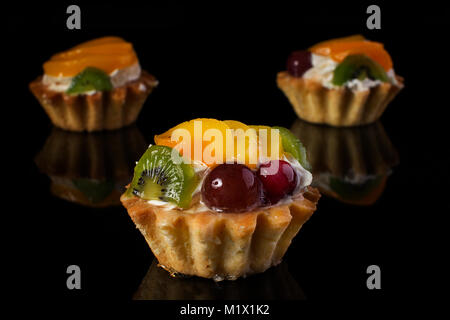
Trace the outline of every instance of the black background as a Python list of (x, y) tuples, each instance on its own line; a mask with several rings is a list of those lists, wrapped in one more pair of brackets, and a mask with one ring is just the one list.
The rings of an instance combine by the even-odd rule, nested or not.
[[(161, 83), (149, 97), (137, 121), (137, 126), (149, 144), (156, 133), (161, 133), (179, 122), (198, 117), (239, 120), (245, 123), (290, 126), (297, 119), (294, 111), (275, 83), (276, 73), (285, 69), (285, 61), (291, 51), (308, 47), (321, 40), (360, 33), (370, 39), (383, 42), (393, 58), (395, 71), (405, 78), (405, 89), (396, 97), (382, 117), (381, 122), (400, 156), (400, 164), (394, 168), (382, 197), (371, 207), (349, 206), (323, 196), (317, 211), (295, 239), (285, 258), (289, 271), (309, 300), (366, 298), (378, 300), (384, 298), (398, 299), (407, 295), (423, 298), (431, 293), (423, 289), (423, 284), (439, 284), (442, 268), (441, 264), (443, 236), (439, 220), (450, 211), (447, 198), (449, 172), (448, 167), (448, 52), (446, 48), (448, 28), (445, 8), (429, 3), (416, 6), (411, 3), (395, 6), (379, 2), (382, 12), (382, 30), (367, 30), (365, 10), (370, 3), (311, 3), (256, 5), (228, 4), (189, 7), (173, 3), (161, 4), (96, 4), (81, 2), (82, 30), (66, 30), (66, 3), (51, 4), (14, 5), (8, 8), (7, 44), (5, 49), (11, 57), (7, 60), (8, 79), (3, 91), (6, 171), (14, 175), (2, 184), (7, 188), (3, 211), (6, 216), (5, 227), (8, 231), (7, 249), (12, 255), (7, 264), (15, 271), (11, 277), (21, 290), (30, 290), (30, 297), (56, 299), (131, 299), (154, 257), (122, 207), (91, 209), (56, 198), (49, 193), (50, 179), (37, 169), (33, 159), (43, 146), (52, 129), (51, 123), (28, 89), (28, 84), (42, 73), (42, 64), (54, 53), (95, 37), (117, 35), (133, 43), (142, 67), (157, 77)], [(65, 286), (66, 266), (78, 264), (82, 271), (82, 291), (68, 291)], [(372, 264), (380, 265), (382, 272), (382, 290), (366, 290), (366, 267)]]

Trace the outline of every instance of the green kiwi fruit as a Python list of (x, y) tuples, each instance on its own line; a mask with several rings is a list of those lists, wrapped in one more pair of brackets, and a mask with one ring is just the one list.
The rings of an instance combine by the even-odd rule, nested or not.
[[(146, 151), (137, 164), (134, 170), (134, 177), (128, 191), (141, 198), (147, 200), (159, 200), (173, 203), (182, 208), (188, 208), (192, 199), (192, 194), (198, 182), (194, 169), (189, 165), (182, 162), (182, 159), (176, 151), (171, 148), (166, 146), (152, 145)], [(178, 157), (179, 163), (171, 156), (174, 154)]]
[(283, 127), (275, 126), (274, 129), (278, 129), (282, 140), (282, 144), (284, 151), (289, 153), (298, 160), (301, 165), (307, 170), (311, 171), (311, 166), (307, 159), (306, 149), (298, 138), (288, 129)]
[(339, 86), (350, 80), (354, 79), (358, 79), (362, 80), (366, 78), (373, 80), (379, 80), (383, 82), (388, 82), (389, 79), (383, 67), (376, 62), (365, 55), (361, 55), (349, 55), (340, 63), (338, 65), (334, 71), (332, 83)]
[(73, 78), (70, 86), (66, 92), (68, 94), (77, 94), (93, 90), (100, 91), (109, 91), (113, 89), (113, 87), (109, 76), (103, 71), (97, 68), (91, 67), (87, 67)]

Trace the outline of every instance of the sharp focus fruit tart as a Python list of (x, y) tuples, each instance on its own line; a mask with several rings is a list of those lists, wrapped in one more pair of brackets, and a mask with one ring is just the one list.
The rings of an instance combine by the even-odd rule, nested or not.
[(121, 199), (130, 216), (143, 235), (161, 265), (173, 274), (193, 275), (218, 280), (233, 279), (250, 274), (262, 272), (280, 262), (294, 236), (314, 212), (320, 195), (318, 191), (310, 186), (312, 179), (305, 149), (300, 141), (287, 128), (249, 125), (233, 120), (223, 121), (212, 119), (196, 119), (183, 123), (155, 137), (155, 145), (151, 145), (136, 164), (133, 179)]
[(307, 121), (335, 126), (351, 126), (367, 124), (375, 121), (381, 116), (388, 104), (403, 87), (403, 78), (395, 74), (391, 57), (384, 47), (382, 43), (367, 40), (359, 35), (342, 38), (334, 39), (318, 43), (307, 50), (303, 50), (292, 52), (287, 61), (287, 70), (277, 74), (277, 86), (284, 92), (300, 118)]
[(74, 131), (93, 131), (117, 129), (130, 124), (135, 121), (147, 97), (158, 83), (155, 77), (142, 70), (132, 44), (118, 37), (104, 37), (82, 43), (66, 51), (55, 54), (43, 65), (44, 74), (30, 83), (29, 87), (42, 106), (54, 125), (63, 129)]

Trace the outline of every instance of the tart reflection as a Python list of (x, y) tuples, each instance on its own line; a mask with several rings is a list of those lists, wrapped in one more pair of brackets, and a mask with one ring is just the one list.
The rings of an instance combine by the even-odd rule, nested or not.
[(291, 128), (292, 132), (301, 140), (305, 147), (312, 167), (313, 177), (312, 185), (318, 188), (320, 192), (341, 202), (353, 205), (369, 206), (375, 203), (381, 196), (385, 188), (387, 180), (393, 169), (399, 162), (399, 156), (382, 125), (379, 121), (371, 125), (354, 128), (336, 128), (319, 125), (314, 125), (298, 119)]
[(169, 276), (166, 270), (159, 266), (156, 259), (154, 259), (147, 273), (133, 297), (134, 300), (231, 300), (250, 299), (273, 300), (281, 299), (302, 300), (306, 299), (302, 290), (296, 281), (288, 271), (288, 267), (286, 262), (282, 262), (277, 266), (272, 268), (261, 274), (252, 275), (246, 278), (242, 278), (232, 281), (223, 281), (217, 282), (202, 278), (179, 275)]
[(147, 144), (143, 136), (137, 127), (135, 125), (120, 130), (94, 133), (79, 133), (64, 131), (54, 126), (41, 151), (35, 156), (35, 162), (39, 170), (51, 179), (50, 192), (56, 197), (88, 207), (107, 207), (120, 205), (120, 196), (124, 191), (126, 185), (132, 177), (135, 163), (146, 149)]

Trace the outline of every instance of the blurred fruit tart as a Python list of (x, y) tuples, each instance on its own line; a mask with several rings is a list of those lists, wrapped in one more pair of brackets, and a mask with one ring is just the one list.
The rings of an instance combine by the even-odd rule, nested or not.
[(181, 124), (160, 135), (155, 136), (155, 145), (150, 146), (136, 165), (133, 179), (121, 199), (129, 215), (143, 235), (161, 266), (173, 274), (193, 275), (216, 280), (233, 279), (251, 274), (263, 272), (272, 266), (279, 264), (293, 238), (315, 210), (320, 193), (310, 186), (312, 179), (304, 147), (286, 127), (249, 126), (237, 121), (221, 121), (213, 119), (195, 119)]
[(362, 125), (374, 122), (380, 117), (390, 102), (403, 87), (403, 78), (395, 74), (391, 57), (384, 47), (382, 43), (367, 40), (359, 35), (329, 40), (317, 44), (305, 51), (295, 51), (289, 57), (287, 63), (287, 71), (279, 72), (277, 76), (277, 84), (289, 100), (298, 116), (302, 119), (314, 123), (326, 124), (334, 126), (353, 126)]
[(85, 42), (66, 51), (55, 54), (43, 65), (44, 75), (31, 82), (29, 86), (31, 91), (38, 100), (54, 125), (63, 129), (74, 131), (93, 131), (117, 129), (129, 125), (135, 121), (147, 97), (158, 83), (155, 77), (142, 70), (132, 44), (118, 37), (104, 37)]

